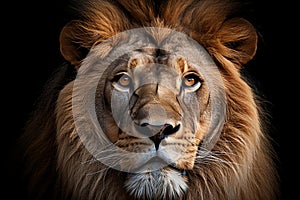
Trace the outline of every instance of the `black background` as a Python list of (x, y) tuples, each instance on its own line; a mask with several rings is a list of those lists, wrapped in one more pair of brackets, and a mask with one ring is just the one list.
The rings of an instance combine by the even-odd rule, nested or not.
[[(2, 169), (1, 187), (9, 198), (5, 199), (23, 199), (23, 186), (19, 181), (16, 170), (20, 170), (15, 162), (14, 151), (16, 149), (15, 142), (20, 135), (25, 122), (43, 88), (44, 84), (54, 70), (64, 62), (59, 50), (59, 44), (58, 39), (60, 30), (69, 19), (68, 1), (51, 0), (53, 1), (15, 1), (1, 6), (2, 18), (1, 26), (2, 40), (2, 49), (5, 53), (1, 60), (2, 70), (2, 96), (2, 125), (1, 129)], [(299, 185), (296, 178), (298, 176), (297, 169), (299, 157), (297, 147), (297, 139), (300, 132), (297, 128), (298, 115), (297, 94), (299, 92), (296, 74), (298, 54), (296, 31), (297, 24), (293, 5), (286, 2), (274, 2), (270, 3), (258, 1), (250, 1), (248, 18), (256, 27), (261, 36), (259, 42), (257, 54), (251, 62), (245, 66), (245, 70), (257, 86), (261, 95), (268, 101), (267, 105), (270, 114), (271, 136), (274, 140), (274, 145), (279, 157), (278, 166), (281, 182), (281, 199), (295, 199)]]

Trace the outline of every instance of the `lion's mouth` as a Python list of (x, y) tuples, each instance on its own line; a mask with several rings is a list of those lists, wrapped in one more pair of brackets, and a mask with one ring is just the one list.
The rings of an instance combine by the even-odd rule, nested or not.
[(161, 158), (157, 156), (155, 156), (149, 160), (144, 164), (137, 169), (137, 172), (142, 173), (146, 173), (162, 169), (169, 169), (175, 171), (179, 173), (183, 176), (185, 176), (187, 175), (187, 171), (185, 169), (181, 169), (177, 168), (175, 163), (173, 162), (170, 163)]

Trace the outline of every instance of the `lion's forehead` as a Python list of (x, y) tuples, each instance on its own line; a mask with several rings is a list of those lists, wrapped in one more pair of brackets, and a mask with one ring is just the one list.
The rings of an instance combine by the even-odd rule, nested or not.
[[(153, 62), (153, 57), (157, 56), (163, 59), (167, 54), (167, 56), (172, 55), (176, 57), (182, 57), (190, 61), (201, 65), (214, 64), (214, 63), (210, 55), (207, 51), (203, 46), (192, 39), (186, 33), (180, 32), (168, 28), (146, 27), (143, 28), (138, 28), (125, 31), (119, 34), (113, 36), (105, 41), (93, 47), (90, 51), (97, 51), (96, 55), (102, 57), (101, 53), (102, 54), (108, 55), (107, 52), (110, 52), (111, 55), (119, 55), (123, 53), (127, 54), (131, 57), (135, 57), (136, 55), (140, 55), (139, 58), (142, 63), (146, 63)], [(114, 53), (118, 50), (117, 54)]]
[(145, 63), (141, 61), (140, 63), (139, 61), (137, 66), (128, 70), (136, 85), (136, 87), (140, 87), (144, 85), (151, 84), (153, 84), (161, 86), (166, 87), (173, 90), (174, 92), (178, 90), (180, 88), (180, 84), (182, 75), (181, 71), (179, 71), (179, 67), (175, 66), (174, 68), (173, 66), (168, 64), (150, 63)]

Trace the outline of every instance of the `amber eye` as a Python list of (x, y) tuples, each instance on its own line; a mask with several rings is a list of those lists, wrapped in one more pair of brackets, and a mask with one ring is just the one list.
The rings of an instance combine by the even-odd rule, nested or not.
[(192, 74), (188, 74), (183, 77), (182, 82), (182, 86), (185, 88), (189, 88), (195, 90), (199, 88), (201, 84), (200, 79), (196, 74), (190, 73)]
[(117, 89), (121, 91), (126, 91), (130, 88), (132, 84), (132, 80), (130, 76), (127, 73), (123, 72), (118, 74), (114, 77), (113, 82), (113, 86)]
[(126, 74), (125, 74), (121, 76), (118, 82), (118, 84), (119, 84), (124, 87), (125, 87), (129, 86), (131, 82), (131, 78)]

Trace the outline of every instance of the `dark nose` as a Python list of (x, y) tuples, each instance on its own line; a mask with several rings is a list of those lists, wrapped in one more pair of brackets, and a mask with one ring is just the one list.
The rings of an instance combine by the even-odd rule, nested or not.
[(156, 151), (157, 150), (159, 149), (159, 146), (162, 140), (168, 136), (173, 134), (177, 132), (180, 128), (180, 125), (178, 125), (174, 127), (173, 126), (169, 124), (167, 124), (163, 125), (160, 129), (159, 132), (158, 132), (154, 135), (148, 138), (150, 138), (154, 143)]

